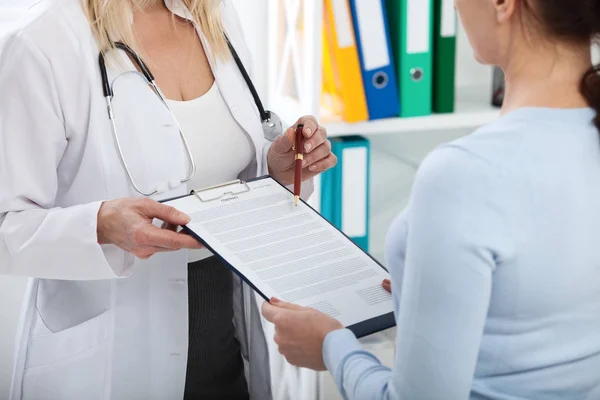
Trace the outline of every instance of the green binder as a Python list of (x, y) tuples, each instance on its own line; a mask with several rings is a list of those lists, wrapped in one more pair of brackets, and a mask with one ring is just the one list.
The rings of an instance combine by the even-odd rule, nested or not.
[(429, 115), (432, 111), (433, 71), (433, 0), (386, 0), (386, 4), (389, 20), (391, 39), (395, 63), (398, 73), (400, 104), (400, 117), (412, 117)]
[(433, 111), (437, 113), (453, 113), (455, 110), (455, 82), (456, 60), (456, 30), (457, 20), (453, 0), (435, 0), (434, 15), (435, 15), (434, 30), (434, 52), (433, 101)]

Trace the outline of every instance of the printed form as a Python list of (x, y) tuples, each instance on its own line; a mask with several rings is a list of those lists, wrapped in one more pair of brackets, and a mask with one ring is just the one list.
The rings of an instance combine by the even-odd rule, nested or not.
[(384, 278), (389, 280), (389, 274), (375, 261), (332, 225), (302, 201), (295, 207), (293, 194), (269, 177), (247, 183), (238, 183), (228, 186), (214, 189), (167, 202), (171, 206), (189, 215), (193, 219), (186, 227), (204, 241), (213, 252), (219, 255), (252, 285), (266, 299), (276, 297), (282, 300), (319, 310), (337, 319), (346, 327), (393, 312), (392, 296), (380, 286)]

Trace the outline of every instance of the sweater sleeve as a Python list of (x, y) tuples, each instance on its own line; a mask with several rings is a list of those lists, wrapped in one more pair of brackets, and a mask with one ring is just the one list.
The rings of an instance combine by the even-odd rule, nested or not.
[[(469, 396), (490, 300), (492, 280), (498, 253), (505, 246), (506, 236), (504, 232), (505, 215), (501, 175), (499, 170), (465, 150), (457, 147), (447, 146), (432, 153), (419, 170), (412, 193), (404, 260), (390, 260), (390, 271), (393, 277), (402, 272), (400, 262), (404, 263), (404, 275), (393, 281), (403, 281), (397, 317), (396, 359), (392, 370), (384, 366), (371, 354), (360, 349), (357, 340), (347, 331), (332, 332), (326, 339), (324, 347), (324, 359), (345, 399), (395, 399), (408, 400), (467, 399)], [(391, 240), (388, 245), (396, 246)]]

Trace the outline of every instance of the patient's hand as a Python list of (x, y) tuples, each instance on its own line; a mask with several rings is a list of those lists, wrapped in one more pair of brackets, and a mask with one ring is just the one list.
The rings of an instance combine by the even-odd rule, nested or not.
[(382, 283), (383, 288), (390, 293), (391, 293), (392, 290), (391, 285), (391, 281), (387, 279), (385, 279)]
[(340, 322), (329, 316), (316, 310), (284, 302), (277, 299), (271, 299), (271, 302), (265, 302), (262, 307), (262, 314), (267, 320), (275, 325), (275, 333), (274, 340), (280, 352), (290, 364), (300, 367), (321, 371), (326, 369), (323, 358), (323, 343), (327, 335), (331, 332), (345, 328)]

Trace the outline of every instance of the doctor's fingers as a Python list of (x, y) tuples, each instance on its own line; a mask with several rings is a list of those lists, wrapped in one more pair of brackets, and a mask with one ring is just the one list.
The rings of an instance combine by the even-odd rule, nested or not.
[(190, 236), (182, 233), (178, 233), (168, 230), (159, 228), (153, 225), (149, 225), (144, 229), (138, 231), (134, 238), (136, 250), (146, 250), (149, 248), (157, 248), (166, 251), (176, 251), (182, 249), (199, 249), (203, 247), (197, 240)]
[(305, 174), (307, 179), (311, 178), (317, 175), (334, 167), (337, 163), (337, 157), (333, 153), (329, 153), (327, 157), (310, 165), (309, 165), (308, 169), (309, 173)]
[(139, 212), (150, 219), (157, 218), (168, 224), (175, 225), (184, 225), (190, 222), (190, 217), (174, 208), (150, 199), (140, 199), (137, 207)]
[(304, 146), (304, 155), (309, 154), (317, 149), (328, 141), (328, 138), (326, 128), (321, 126), (316, 125), (314, 134), (309, 137), (305, 135)]
[(319, 125), (315, 117), (311, 115), (307, 115), (298, 119), (297, 123), (295, 124), (294, 129), (295, 131), (295, 127), (299, 124), (304, 124), (303, 130), (303, 134), (306, 139), (313, 137), (315, 133), (319, 130)]
[(325, 142), (308, 154), (305, 154), (303, 158), (303, 167), (309, 167), (317, 162), (326, 158), (331, 154), (331, 143), (328, 139)]
[(298, 121), (293, 126), (288, 128), (282, 138), (276, 141), (277, 144), (274, 149), (280, 154), (285, 154), (292, 150), (295, 139), (296, 128), (299, 123), (304, 125), (302, 132), (305, 139), (304, 141), (305, 145), (304, 152), (308, 153), (313, 149), (325, 142), (327, 135), (325, 128), (319, 126), (315, 117), (313, 116), (305, 116), (298, 119)]
[(141, 248), (137, 248), (132, 254), (138, 258), (145, 260), (150, 258), (154, 255), (158, 253), (168, 252), (173, 250), (168, 250), (156, 247), (143, 247)]

